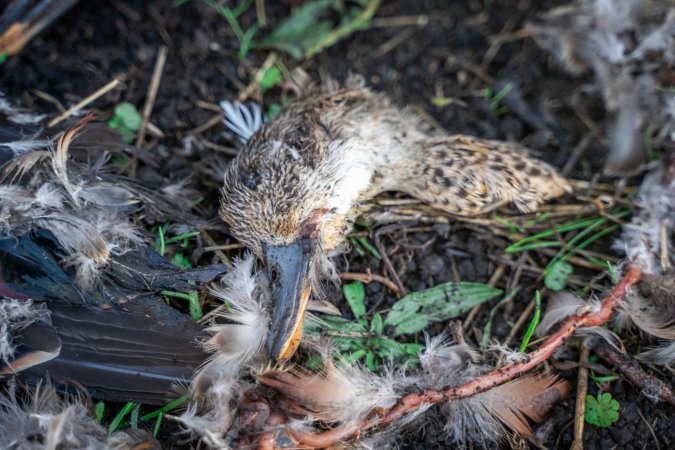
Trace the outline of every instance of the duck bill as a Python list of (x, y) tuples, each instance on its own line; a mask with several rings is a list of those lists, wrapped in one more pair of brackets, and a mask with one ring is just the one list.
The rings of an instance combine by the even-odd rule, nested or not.
[(311, 290), (308, 278), (312, 244), (310, 239), (303, 238), (287, 246), (267, 246), (264, 250), (266, 268), (272, 287), (272, 295), (274, 303), (272, 321), (266, 343), (269, 356), (275, 362), (283, 362), (289, 359), (296, 351), (302, 338), (304, 318)]

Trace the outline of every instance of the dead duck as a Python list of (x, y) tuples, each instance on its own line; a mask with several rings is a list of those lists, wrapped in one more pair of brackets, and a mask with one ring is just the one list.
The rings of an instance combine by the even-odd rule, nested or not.
[(359, 205), (385, 190), (402, 192), (422, 200), (439, 209), (458, 215), (478, 215), (512, 202), (521, 212), (533, 212), (540, 203), (569, 191), (569, 185), (551, 166), (530, 156), (527, 149), (517, 144), (486, 140), (464, 135), (446, 135), (430, 131), (431, 127), (410, 111), (393, 106), (386, 97), (367, 88), (360, 79), (350, 79), (343, 88), (331, 83), (315, 88), (302, 75), (295, 84), (304, 87), (298, 100), (288, 106), (274, 119), (262, 125), (255, 110), (251, 113), (240, 106), (225, 104), (229, 127), (247, 142), (225, 173), (220, 217), (229, 224), (231, 233), (263, 260), (271, 285), (274, 305), (270, 331), (266, 346), (271, 359), (284, 362), (294, 353), (301, 339), (304, 314), (312, 288), (318, 291), (322, 282), (334, 273), (329, 257), (345, 250), (346, 236), (359, 214)]

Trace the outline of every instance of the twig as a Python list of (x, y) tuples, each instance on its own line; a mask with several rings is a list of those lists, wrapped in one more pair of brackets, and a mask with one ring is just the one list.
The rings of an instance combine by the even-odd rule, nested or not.
[(568, 158), (566, 163), (560, 173), (562, 176), (567, 177), (583, 154), (590, 146), (592, 143), (596, 142), (596, 138), (599, 136), (600, 127), (596, 126), (585, 134), (573, 150)]
[(386, 269), (396, 285), (401, 296), (404, 296), (408, 294), (407, 290), (403, 285), (396, 271), (393, 266), (389, 257), (381, 241), (380, 236), (391, 231), (397, 230), (404, 227), (406, 225), (400, 224), (391, 225), (385, 226), (377, 230), (374, 234), (373, 240), (381, 256)]
[(372, 414), (360, 423), (343, 425), (323, 432), (315, 432), (286, 429), (286, 434), (298, 445), (303, 447), (326, 448), (353, 439), (374, 428), (389, 424), (423, 407), (439, 403), (475, 395), (505, 383), (531, 370), (548, 359), (558, 349), (580, 328), (602, 325), (610, 319), (615, 309), (632, 286), (640, 280), (641, 270), (631, 266), (617, 285), (603, 300), (599, 311), (572, 316), (565, 320), (557, 332), (552, 335), (536, 350), (530, 353), (521, 361), (503, 366), (461, 385), (449, 387), (441, 391), (428, 390), (406, 394), (391, 409)]
[[(506, 269), (506, 265), (500, 264), (495, 270), (487, 283), (489, 286), (494, 288), (499, 280), (503, 275)], [(469, 313), (464, 321), (463, 327), (466, 331), (475, 318), (482, 308), (483, 303), (480, 303), (473, 308)]]
[(220, 250), (225, 251), (241, 249), (246, 248), (245, 245), (238, 243), (218, 245), (214, 243), (214, 244), (209, 243), (209, 246), (205, 247), (203, 251), (211, 252), (215, 252)]
[(206, 230), (201, 230), (200, 234), (202, 238), (208, 245), (204, 250), (206, 251), (210, 250), (214, 252), (221, 262), (231, 268), (231, 262), (229, 258), (225, 254), (217, 245), (216, 241), (213, 238)]
[(159, 87), (167, 57), (168, 50), (166, 46), (161, 46), (158, 52), (148, 94), (143, 108), (141, 125), (135, 143), (136, 147), (140, 147), (143, 142), (150, 115), (152, 111)]
[(653, 396), (674, 406), (675, 406), (675, 393), (672, 387), (663, 381), (655, 377), (644, 372), (637, 363), (629, 356), (617, 350), (603, 340), (598, 339), (592, 347), (593, 352), (622, 372), (633, 383), (642, 389), (646, 395)]
[(276, 52), (271, 52), (267, 57), (260, 68), (259, 68), (254, 77), (251, 81), (246, 87), (240, 94), (238, 98), (239, 102), (243, 102), (248, 99), (255, 90), (258, 89), (261, 82), (266, 72), (274, 65), (277, 60), (277, 56)]
[(122, 78), (118, 77), (85, 98), (49, 122), (48, 127), (53, 127), (77, 112), (84, 107), (117, 87), (120, 83)]
[(255, 4), (256, 8), (256, 13), (258, 21), (261, 27), (266, 27), (267, 23), (267, 21), (265, 9), (265, 0), (256, 0)]
[(399, 289), (394, 282), (383, 276), (376, 274), (372, 274), (369, 269), (367, 273), (353, 273), (347, 272), (339, 273), (338, 275), (342, 280), (355, 281), (360, 281), (364, 283), (368, 284), (373, 281), (378, 282), (384, 285), (390, 290), (400, 299), (401, 295)]
[(430, 19), (428, 15), (422, 14), (420, 15), (408, 15), (376, 18), (371, 21), (371, 26), (375, 28), (383, 28), (398, 27), (415, 26), (424, 27), (429, 23)]
[(574, 440), (569, 450), (583, 450), (583, 435), (585, 419), (585, 403), (588, 387), (588, 366), (589, 350), (587, 347), (582, 345), (579, 364), (575, 411), (574, 434)]

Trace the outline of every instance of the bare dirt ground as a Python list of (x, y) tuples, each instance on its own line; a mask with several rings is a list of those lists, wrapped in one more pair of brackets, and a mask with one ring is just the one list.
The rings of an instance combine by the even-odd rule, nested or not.
[[(576, 145), (589, 132), (586, 117), (601, 123), (604, 114), (600, 100), (578, 95), (587, 79), (569, 76), (530, 38), (513, 33), (558, 2), (515, 1), (464, 2), (392, 0), (382, 3), (370, 28), (362, 30), (306, 61), (285, 60), (288, 68), (300, 65), (312, 75), (327, 75), (343, 81), (349, 73), (362, 74), (373, 88), (387, 93), (398, 103), (412, 106), (449, 132), (521, 142), (539, 153), (541, 157), (562, 169)], [(125, 85), (95, 103), (105, 118), (121, 100), (143, 106), (159, 47), (166, 46), (169, 54), (150, 120), (164, 135), (150, 138), (147, 147), (162, 162), (158, 173), (139, 164), (138, 178), (190, 179), (190, 185), (203, 196), (201, 215), (215, 220), (220, 177), (234, 143), (216, 118), (220, 113), (211, 107), (224, 99), (234, 99), (244, 90), (270, 51), (254, 49), (243, 62), (237, 58), (238, 42), (221, 14), (195, 0), (178, 7), (167, 1), (83, 1), (21, 53), (0, 66), (0, 90), (42, 113), (58, 112), (55, 102), (70, 105), (121, 74)], [(503, 342), (542, 283), (541, 271), (552, 255), (534, 251), (524, 259), (506, 257), (504, 250), (511, 242), (507, 231), (488, 219), (475, 223), (453, 220), (440, 224), (414, 224), (385, 235), (383, 241), (405, 287), (412, 292), (452, 280), (487, 282), (501, 265), (503, 273), (496, 281), (498, 288), (525, 287), (496, 319), (492, 335)], [(649, 402), (631, 383), (621, 378), (610, 383), (591, 383), (589, 394), (607, 389), (620, 404), (620, 420), (608, 429), (586, 425), (584, 448), (666, 449), (675, 446), (674, 408)], [(554, 409), (540, 436), (546, 448), (568, 448), (573, 440), (574, 400), (573, 394)], [(601, 137), (566, 173), (573, 179), (601, 183), (611, 196), (617, 179), (599, 178), (606, 150)], [(406, 433), (400, 445), (406, 448), (453, 448), (443, 436), (444, 421), (432, 413), (420, 427)], [(487, 87), (496, 91), (507, 82), (541, 122), (511, 107), (505, 114), (495, 114), (484, 94)], [(601, 290), (610, 284), (597, 266), (572, 262), (576, 268), (569, 287), (577, 289), (590, 285)], [(341, 271), (385, 273), (381, 261), (352, 251), (338, 262)], [(385, 309), (396, 299), (384, 286), (373, 282), (366, 287), (368, 313)], [(266, 2), (266, 12), (271, 27), (284, 18), (299, 1)], [(476, 314), (465, 330), (470, 339), (478, 339), (494, 300)], [(173, 429), (170, 423), (162, 433), (165, 448), (183, 448)], [(612, 233), (591, 249), (616, 260), (619, 256), (609, 249)], [(211, 232), (218, 244), (237, 244), (222, 225)], [(279, 101), (284, 91), (277, 86), (260, 98), (266, 107)], [(189, 256), (194, 264), (209, 262), (217, 255), (195, 249)], [(249, 8), (240, 19), (243, 29), (256, 22), (255, 8)], [(573, 344), (561, 358), (577, 362), (577, 347)], [(629, 348), (642, 345), (638, 336), (622, 335)], [(347, 318), (350, 311), (336, 290), (336, 302)], [(575, 387), (576, 369), (561, 372)], [(230, 258), (244, 252), (235, 245), (225, 252)], [(579, 198), (565, 198), (559, 204), (583, 204)], [(672, 382), (673, 375), (661, 371), (657, 375)], [(431, 333), (443, 331), (445, 323), (432, 328)], [(627, 184), (634, 187), (640, 179), (632, 178)], [(516, 346), (523, 329), (515, 333)], [(149, 236), (154, 224), (147, 223)]]

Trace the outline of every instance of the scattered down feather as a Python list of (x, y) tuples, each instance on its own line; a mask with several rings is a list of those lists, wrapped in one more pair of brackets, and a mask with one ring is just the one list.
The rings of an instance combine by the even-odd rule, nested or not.
[[(444, 336), (427, 339), (427, 348), (419, 355), (423, 372), (408, 376), (402, 373), (390, 372), (381, 377), (360, 367), (347, 365), (335, 365), (329, 358), (323, 371), (314, 373), (302, 368), (268, 371), (257, 376), (258, 381), (277, 390), (283, 397), (282, 407), (289, 416), (303, 419), (302, 425), (306, 426), (314, 421), (344, 424), (358, 422), (373, 413), (391, 408), (409, 389), (442, 389), (448, 385), (463, 383), (491, 369), (488, 365), (476, 364), (482, 359), (476, 350), (464, 343), (452, 343)], [(447, 419), (446, 428), (451, 438), (462, 445), (471, 442), (491, 446), (505, 438), (509, 429), (524, 435), (532, 435), (528, 420), (540, 422), (552, 406), (570, 392), (567, 383), (552, 376), (532, 376), (519, 379), (474, 396), (444, 403), (440, 410)], [(386, 438), (391, 443), (391, 435), (407, 426), (415, 426), (415, 420), (429, 407), (422, 407), (408, 417), (370, 437), (370, 445), (376, 446)]]
[(390, 372), (384, 376), (378, 376), (359, 366), (345, 365), (336, 365), (329, 358), (322, 372), (313, 373), (303, 368), (295, 368), (288, 370), (276, 370), (264, 372), (257, 376), (258, 381), (279, 391), (286, 398), (292, 402), (289, 406), (296, 415), (301, 414), (312, 420), (318, 420), (331, 423), (352, 423), (357, 422), (376, 410), (388, 409), (394, 405), (403, 392), (402, 388), (410, 386), (412, 380), (399, 373)]
[(48, 230), (55, 236), (68, 255), (65, 262), (75, 267), (77, 281), (86, 291), (95, 283), (101, 269), (108, 263), (111, 253), (121, 254), (141, 243), (143, 239), (140, 231), (129, 222), (128, 211), (110, 207), (111, 198), (120, 198), (119, 188), (92, 180), (87, 180), (68, 159), (68, 147), (81, 127), (77, 126), (60, 136), (55, 149), (48, 151), (42, 149), (25, 152), (17, 155), (4, 166), (0, 178), (0, 236), (20, 236), (36, 229)]
[(634, 326), (643, 332), (661, 340), (661, 345), (649, 349), (639, 354), (638, 358), (648, 363), (663, 365), (669, 365), (675, 363), (675, 274), (670, 273), (663, 275), (644, 275), (638, 287), (625, 298), (616, 321), (623, 326)]
[(461, 383), (468, 376), (479, 373), (482, 367), (480, 363), (484, 360), (477, 350), (465, 343), (455, 343), (449, 340), (445, 334), (441, 334), (432, 338), (425, 336), (426, 346), (419, 356), (421, 366), (424, 372), (424, 381), (426, 386), (438, 389), (448, 385)]
[(6, 393), (0, 396), (0, 442), (5, 450), (48, 450), (67, 449), (108, 450), (144, 449), (153, 450), (161, 448), (158, 442), (143, 430), (117, 431), (108, 436), (105, 428), (98, 424), (82, 400), (73, 396), (61, 398), (50, 384), (42, 385), (38, 384), (34, 389), (27, 390), (25, 396), (20, 396), (16, 391), (15, 386), (11, 386)]
[[(526, 436), (531, 436), (532, 432), (527, 419), (537, 422), (542, 422), (546, 414), (553, 405), (568, 394), (570, 388), (565, 381), (559, 380), (554, 376), (526, 376), (476, 395), (443, 403), (441, 410), (447, 419), (446, 428), (450, 437), (458, 443), (472, 442), (485, 447), (491, 447), (505, 438), (509, 429)], [(489, 366), (478, 363), (477, 352), (466, 344), (455, 344), (440, 336), (431, 340), (427, 339), (427, 346), (420, 357), (423, 372), (420, 383), (423, 388), (441, 389), (449, 385), (456, 385), (470, 380), (490, 370)]]
[(616, 0), (578, 0), (572, 3), (554, 8), (547, 12), (539, 23), (528, 25), (528, 29), (540, 46), (554, 55), (571, 73), (592, 72), (596, 86), (612, 119), (608, 132), (610, 151), (606, 166), (607, 172), (627, 172), (638, 168), (645, 160), (644, 131), (655, 131), (655, 137), (649, 144), (658, 147), (672, 139), (675, 132), (675, 116), (672, 111), (673, 93), (663, 87), (668, 86), (667, 74), (675, 61), (675, 7), (671, 1)]
[(542, 336), (549, 332), (553, 326), (571, 316), (587, 312), (593, 313), (599, 311), (601, 306), (600, 302), (596, 300), (586, 301), (571, 292), (557, 292), (550, 295), (548, 301), (545, 313), (536, 329), (537, 334)]
[(672, 237), (675, 232), (675, 160), (667, 161), (668, 167), (661, 167), (646, 176), (641, 185), (636, 203), (640, 210), (629, 223), (624, 225), (621, 238), (615, 245), (617, 249), (625, 251), (631, 263), (640, 268), (644, 274), (658, 274), (669, 271), (675, 260), (675, 248), (673, 244)]
[(255, 257), (249, 253), (245, 258), (236, 262), (231, 272), (223, 276), (220, 287), (211, 289), (212, 294), (227, 304), (226, 308), (215, 317), (229, 322), (211, 325), (207, 330), (214, 336), (203, 345), (207, 351), (215, 352), (214, 359), (222, 359), (238, 366), (244, 365), (257, 355), (261, 349), (268, 330), (269, 314), (267, 310), (267, 302), (263, 300), (262, 288), (256, 285), (254, 269)]
[(30, 300), (20, 300), (4, 297), (0, 297), (0, 363), (8, 364), (13, 358), (15, 354), (15, 347), (14, 343), (15, 339), (20, 332), (31, 324), (38, 320), (49, 320), (49, 311), (40, 304), (35, 304)]
[(241, 395), (245, 389), (245, 384), (242, 380), (242, 370), (263, 362), (258, 358), (268, 331), (269, 315), (267, 309), (269, 300), (267, 294), (256, 282), (256, 275), (254, 269), (255, 257), (249, 253), (244, 259), (235, 261), (231, 271), (222, 278), (220, 287), (213, 288), (212, 293), (225, 303), (223, 311), (217, 314), (214, 320), (225, 320), (229, 322), (214, 324), (207, 329), (213, 336), (203, 343), (204, 348), (214, 353), (207, 363), (197, 372), (190, 387), (193, 401), (187, 411), (176, 419), (187, 429), (201, 437), (206, 444), (216, 448), (227, 447), (226, 434), (232, 425), (234, 417)]
[(238, 140), (244, 145), (249, 139), (262, 125), (265, 121), (265, 117), (262, 113), (259, 105), (255, 103), (250, 104), (250, 108), (239, 102), (221, 101), (220, 105), (224, 113), (223, 123), (236, 135)]

